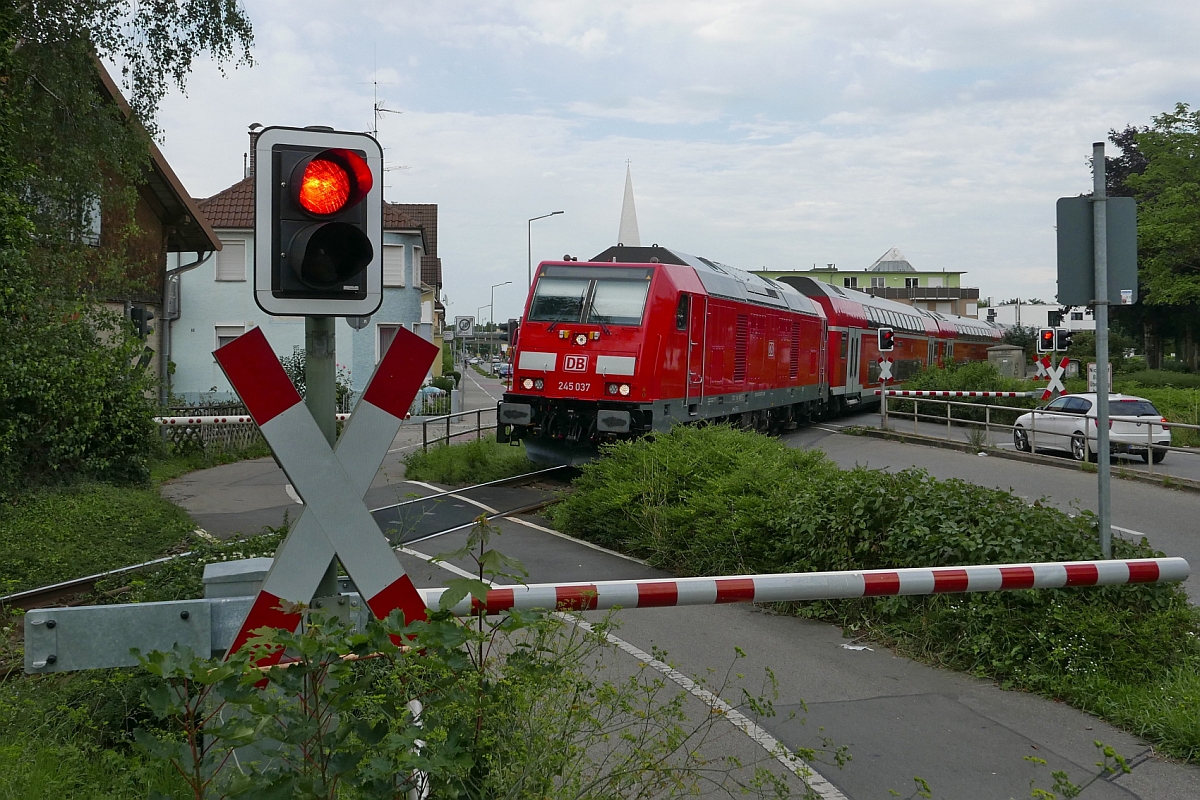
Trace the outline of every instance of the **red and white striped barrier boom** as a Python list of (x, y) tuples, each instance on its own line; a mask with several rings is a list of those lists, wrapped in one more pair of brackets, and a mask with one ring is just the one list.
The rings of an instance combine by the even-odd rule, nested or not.
[[(161, 426), (183, 426), (206, 425), (243, 424), (255, 422), (251, 415), (225, 415), (223, 416), (187, 416), (155, 417), (152, 421)], [(338, 421), (345, 421), (350, 418), (350, 413), (340, 413), (335, 415)]]
[[(643, 608), (749, 602), (761, 603), (842, 599), (863, 597), (1040, 589), (1183, 581), (1190, 575), (1189, 563), (1183, 558), (1084, 561), (860, 571), (799, 573), (577, 583), (519, 585), (489, 589), (485, 609), (490, 615), (514, 609), (601, 610), (615, 608)], [(461, 616), (479, 609), (479, 603), (468, 596), (451, 610)], [(443, 588), (420, 590), (428, 607), (437, 609)]]
[(875, 390), (876, 395), (885, 394), (890, 397), (989, 397), (1024, 398), (1041, 397), (1042, 392), (1011, 392), (989, 391), (946, 391), (930, 390), (926, 391), (912, 390)]
[(426, 605), (362, 501), (428, 370), (439, 352), (436, 346), (401, 328), (377, 368), (332, 451), (259, 328), (254, 328), (213, 353), (306, 506), (281, 546), (263, 585), (228, 653), (238, 650), (259, 627), (295, 629), (302, 617), (291, 606), (310, 601), (335, 555), (341, 561), (376, 617), (382, 619), (399, 607), (409, 621), (425, 618)]

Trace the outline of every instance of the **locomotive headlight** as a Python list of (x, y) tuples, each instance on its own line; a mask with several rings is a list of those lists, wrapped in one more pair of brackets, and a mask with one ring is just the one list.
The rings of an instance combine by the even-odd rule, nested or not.
[(541, 391), (544, 387), (544, 379), (536, 379), (534, 382), (534, 388)]
[(531, 377), (526, 377), (522, 382), (523, 389), (530, 390), (534, 388), (534, 381)]
[(614, 383), (607, 383), (606, 386), (606, 394), (611, 395), (616, 395), (618, 392), (618, 384)]
[(627, 396), (630, 394), (631, 388), (629, 384), (623, 384), (625, 383), (619, 385), (619, 394), (622, 396)]
[(576, 335), (574, 340), (576, 344), (581, 346), (586, 344), (588, 340), (587, 334), (581, 333)]

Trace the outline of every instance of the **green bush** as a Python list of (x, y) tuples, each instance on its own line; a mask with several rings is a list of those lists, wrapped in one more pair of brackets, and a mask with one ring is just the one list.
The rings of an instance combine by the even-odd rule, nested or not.
[(34, 588), (155, 558), (180, 542), (194, 526), (186, 513), (149, 490), (90, 483), (71, 486), (34, 490), (0, 506), (0, 594)]
[(518, 447), (496, 443), (494, 435), (478, 440), (472, 440), (462, 444), (436, 446), (424, 451), (417, 450), (405, 457), (405, 478), (451, 485), (467, 485), (497, 480), (537, 470), (537, 466), (527, 459), (523, 445)]
[[(1169, 386), (1145, 386), (1130, 380), (1123, 380), (1114, 376), (1114, 388), (1118, 391), (1143, 397), (1151, 401), (1159, 412), (1170, 421), (1193, 425), (1200, 424), (1200, 388), (1177, 388)], [(1200, 446), (1200, 430), (1171, 428), (1172, 445), (1177, 447)]]
[(1179, 371), (1157, 370), (1144, 370), (1114, 375), (1114, 386), (1119, 386), (1125, 383), (1134, 383), (1142, 387), (1170, 387), (1192, 389), (1200, 389), (1200, 374), (1192, 374)]
[[(903, 390), (990, 391), (1028, 391), (1041, 388), (1032, 381), (1001, 377), (995, 366), (988, 362), (971, 362), (964, 364), (951, 364), (944, 367), (928, 366), (903, 384)], [(990, 398), (985, 401), (974, 401), (1015, 409), (1011, 412), (992, 409), (990, 421), (1011, 426), (1022, 413), (1038, 404), (1036, 400), (1023, 398)], [(918, 405), (919, 414), (945, 419), (946, 409), (944, 402), (925, 402), (891, 399), (888, 404), (889, 412), (912, 415), (914, 405)], [(986, 410), (957, 406), (952, 408), (952, 418), (980, 422), (988, 418)]]
[(441, 376), (433, 377), (432, 384), (433, 386), (448, 393), (456, 388), (456, 383), (454, 378), (449, 375), (445, 375)]
[[(893, 473), (863, 469), (840, 470), (818, 453), (792, 451), (766, 437), (721, 427), (701, 429), (679, 427), (667, 435), (612, 446), (602, 459), (584, 466), (573, 490), (552, 512), (556, 525), (568, 533), (644, 557), (653, 565), (684, 574), (722, 574), (892, 568), (1092, 559), (1100, 557), (1094, 516), (1085, 512), (1073, 518), (1042, 503), (1029, 504), (1009, 493), (955, 480), (939, 481), (916, 469)], [(1200, 617), (1178, 585), (1143, 585), (1084, 589), (876, 598), (797, 605), (796, 613), (834, 621), (849, 630), (864, 630), (914, 656), (1099, 709), (1113, 695), (1103, 687), (1121, 686), (1128, 692), (1144, 692), (1174, 671), (1200, 668)], [(1193, 724), (1189, 734), (1175, 730), (1159, 733), (1158, 746), (1184, 758), (1199, 758)], [(1148, 545), (1116, 540), (1116, 557), (1147, 557), (1155, 554)], [(1126, 704), (1124, 714), (1140, 712)], [(1112, 718), (1132, 726), (1121, 714)]]
[(0, 250), (0, 497), (10, 496), (28, 486), (52, 483), (80, 476), (123, 483), (137, 483), (147, 479), (147, 459), (154, 446), (153, 407), (147, 396), (153, 385), (138, 361), (144, 345), (118, 316), (73, 298), (59, 299), (48, 297), (24, 253)]

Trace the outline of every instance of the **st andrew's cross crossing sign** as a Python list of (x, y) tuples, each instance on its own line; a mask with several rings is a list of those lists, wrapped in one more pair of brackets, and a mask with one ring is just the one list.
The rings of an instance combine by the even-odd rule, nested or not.
[(331, 561), (338, 557), (376, 617), (382, 619), (398, 608), (408, 621), (425, 619), (426, 605), (362, 501), (438, 351), (438, 347), (401, 327), (376, 370), (332, 451), (260, 329), (255, 328), (213, 353), (305, 505), (293, 530), (287, 535), (239, 632), (228, 652), (232, 653), (245, 644), (255, 630), (264, 627), (296, 629), (301, 615), (290, 606), (311, 601)]

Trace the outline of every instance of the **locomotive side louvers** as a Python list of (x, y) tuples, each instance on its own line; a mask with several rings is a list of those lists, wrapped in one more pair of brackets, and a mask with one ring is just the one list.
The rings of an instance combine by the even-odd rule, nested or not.
[(798, 377), (800, 353), (800, 327), (798, 322), (793, 321), (791, 325), (790, 342), (790, 352), (789, 379), (794, 380)]
[(741, 383), (745, 382), (747, 374), (747, 351), (749, 327), (748, 315), (738, 314), (736, 323), (735, 346), (735, 360), (733, 378), (735, 382)]

